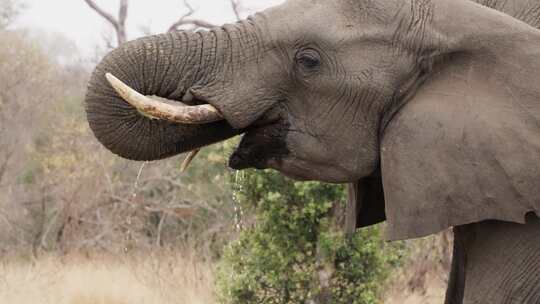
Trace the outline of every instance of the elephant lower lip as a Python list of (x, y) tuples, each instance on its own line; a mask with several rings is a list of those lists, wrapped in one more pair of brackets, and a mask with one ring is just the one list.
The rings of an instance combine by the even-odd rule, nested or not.
[(284, 141), (285, 133), (287, 129), (285, 125), (267, 120), (260, 124), (255, 124), (248, 128), (244, 134), (240, 143), (229, 159), (229, 167), (236, 170), (241, 170), (249, 168), (264, 169), (269, 168), (270, 163), (278, 160), (289, 153)]
[(266, 169), (267, 167), (265, 161), (261, 159), (256, 157), (252, 157), (244, 153), (236, 151), (232, 154), (229, 159), (229, 168), (236, 170), (242, 170), (251, 168), (260, 169)]
[(236, 153), (233, 153), (229, 159), (229, 167), (235, 170), (241, 170), (246, 169), (250, 167), (246, 159), (239, 154), (235, 152)]
[(251, 168), (260, 169), (267, 169), (266, 161), (263, 157), (255, 155), (252, 153), (250, 153), (250, 150), (243, 147), (239, 147), (229, 158), (229, 164), (228, 164), (231, 169), (238, 170), (242, 170)]

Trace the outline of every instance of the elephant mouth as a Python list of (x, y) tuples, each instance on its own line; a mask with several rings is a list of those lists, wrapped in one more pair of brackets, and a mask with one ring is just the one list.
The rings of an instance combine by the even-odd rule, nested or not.
[(273, 123), (267, 123), (261, 126), (250, 127), (243, 136), (240, 143), (229, 158), (229, 167), (236, 170), (241, 170), (249, 168), (264, 169), (269, 168), (271, 164), (279, 164), (284, 157), (290, 153), (286, 144), (287, 124), (281, 120)]

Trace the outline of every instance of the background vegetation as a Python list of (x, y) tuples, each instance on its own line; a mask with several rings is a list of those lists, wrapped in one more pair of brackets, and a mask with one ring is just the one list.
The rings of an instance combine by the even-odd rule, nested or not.
[(218, 278), (223, 303), (307, 303), (312, 300), (317, 303), (356, 304), (378, 303), (380, 288), (392, 266), (396, 266), (401, 253), (398, 246), (387, 246), (381, 241), (378, 228), (366, 229), (357, 232), (351, 236), (346, 236), (342, 228), (345, 199), (344, 187), (313, 182), (295, 182), (274, 171), (258, 171), (250, 170), (242, 176), (237, 198), (244, 210), (254, 214), (255, 218), (251, 227), (242, 231), (238, 239), (230, 244), (225, 251)]

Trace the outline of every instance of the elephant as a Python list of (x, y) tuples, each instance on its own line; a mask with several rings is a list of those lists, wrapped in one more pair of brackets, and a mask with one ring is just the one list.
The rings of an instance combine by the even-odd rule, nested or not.
[(89, 82), (85, 105), (90, 128), (101, 143), (112, 152), (130, 160), (157, 160), (199, 149), (241, 134), (243, 139), (228, 160), (232, 169), (274, 169), (294, 179), (349, 184), (356, 206), (357, 229), (386, 221), (385, 235), (389, 241), (418, 238), (453, 227), (455, 239), (446, 303), (540, 303), (540, 102), (540, 0), (288, 0), (284, 4), (265, 10), (237, 23), (197, 32), (176, 32), (146, 37), (126, 43), (109, 53), (97, 66)]

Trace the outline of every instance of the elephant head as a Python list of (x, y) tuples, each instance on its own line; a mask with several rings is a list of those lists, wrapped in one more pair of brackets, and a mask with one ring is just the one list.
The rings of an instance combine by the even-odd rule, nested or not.
[[(90, 81), (86, 102), (89, 123), (97, 138), (114, 153), (134, 160), (154, 160), (199, 148), (244, 133), (242, 141), (230, 158), (231, 168), (272, 168), (296, 179), (356, 184), (362, 204), (359, 209), (360, 227), (388, 219), (387, 237), (391, 239), (413, 238), (436, 232), (447, 227), (489, 219), (523, 222), (526, 212), (540, 212), (540, 86), (536, 83), (540, 72), (540, 31), (509, 16), (467, 0), (358, 0), (289, 0), (284, 4), (267, 10), (239, 23), (196, 33), (177, 32), (148, 37), (124, 44), (109, 54), (97, 67)], [(136, 96), (135, 101), (125, 102), (120, 96)], [(109, 85), (107, 78), (116, 85), (120, 95)], [(170, 99), (165, 102), (144, 95)], [(122, 86), (118, 79), (134, 90)]]

